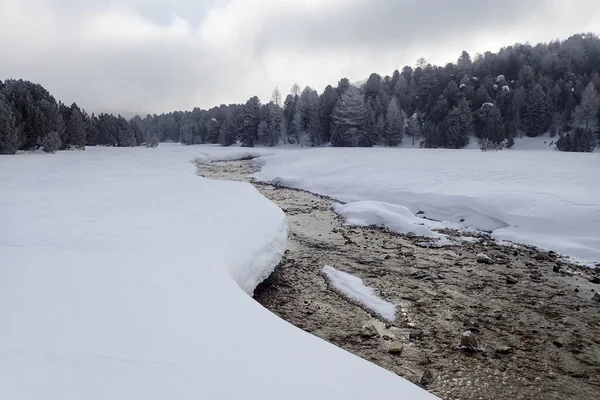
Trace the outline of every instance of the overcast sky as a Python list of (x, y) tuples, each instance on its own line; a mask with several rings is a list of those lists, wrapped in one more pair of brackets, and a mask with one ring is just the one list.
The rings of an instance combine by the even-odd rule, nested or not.
[(496, 51), (503, 46), (528, 41), (532, 43), (567, 37), (574, 33), (600, 30), (600, 2), (596, 0), (512, 0), (496, 1), (474, 0), (89, 0), (0, 0), (0, 79), (21, 78), (39, 82), (59, 99), (69, 104), (74, 101), (91, 112), (156, 113), (244, 101), (255, 94), (267, 102), (275, 85), (287, 94), (292, 84), (308, 85), (321, 92), (327, 84), (335, 85), (342, 76), (354, 81), (365, 79), (373, 71), (385, 76), (407, 64), (414, 65), (417, 58), (422, 56), (432, 63), (444, 63), (455, 60), (463, 49), (475, 54), (487, 50)]

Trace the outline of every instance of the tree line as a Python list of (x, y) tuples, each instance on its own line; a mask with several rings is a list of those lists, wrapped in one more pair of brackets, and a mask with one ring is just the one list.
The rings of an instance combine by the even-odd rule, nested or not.
[(122, 117), (108, 114), (89, 115), (75, 103), (69, 106), (57, 101), (48, 91), (39, 84), (21, 80), (7, 80), (0, 83), (0, 154), (12, 154), (19, 150), (35, 150), (40, 148), (48, 152), (67, 149), (83, 149), (87, 146), (136, 146), (145, 143), (152, 146), (158, 145), (157, 138), (145, 137), (137, 124)]
[(0, 152), (11, 152), (3, 149), (28, 149), (37, 147), (49, 133), (56, 132), (63, 148), (92, 145), (128, 146), (144, 143), (170, 141), (186, 144), (217, 143), (226, 146), (240, 143), (244, 146), (274, 146), (283, 145), (318, 146), (328, 144), (342, 147), (357, 146), (368, 147), (376, 145), (396, 146), (406, 140), (423, 147), (462, 148), (474, 137), (492, 148), (511, 147), (518, 136), (536, 137), (549, 132), (555, 138), (557, 149), (565, 151), (593, 151), (600, 136), (600, 39), (595, 34), (577, 34), (565, 40), (536, 44), (517, 44), (500, 49), (497, 53), (487, 52), (472, 57), (464, 50), (455, 63), (436, 67), (419, 58), (416, 67), (407, 66), (384, 77), (374, 73), (358, 88), (343, 77), (336, 86), (328, 85), (321, 94), (309, 87), (302, 89), (296, 83), (285, 97), (276, 88), (269, 102), (262, 104), (256, 95), (243, 104), (223, 105), (206, 110), (195, 108), (191, 111), (177, 111), (159, 115), (137, 116), (130, 120), (105, 114), (89, 116), (75, 105), (68, 107), (56, 102), (41, 86), (21, 81), (0, 82), (0, 132), (14, 132), (0, 135)]
[(535, 45), (517, 44), (500, 49), (497, 53), (487, 52), (473, 58), (464, 50), (457, 61), (443, 66), (434, 66), (419, 58), (415, 68), (407, 66), (384, 77), (373, 72), (361, 87), (352, 86), (347, 78), (341, 79), (336, 86), (327, 86), (321, 94), (309, 87), (302, 90), (295, 84), (285, 99), (276, 88), (270, 101), (263, 105), (255, 95), (243, 105), (223, 105), (206, 110), (196, 108), (192, 111), (135, 117), (134, 121), (143, 132), (156, 134), (160, 141), (170, 140), (186, 144), (217, 143), (227, 146), (239, 142), (245, 146), (294, 144), (304, 146), (318, 146), (330, 143), (334, 146), (398, 146), (404, 139), (422, 147), (463, 148), (473, 137), (494, 147), (511, 147), (518, 136), (536, 137), (549, 132), (556, 139), (557, 149), (567, 151), (593, 151), (599, 137), (600, 115), (600, 39), (595, 34), (577, 34), (565, 40)]

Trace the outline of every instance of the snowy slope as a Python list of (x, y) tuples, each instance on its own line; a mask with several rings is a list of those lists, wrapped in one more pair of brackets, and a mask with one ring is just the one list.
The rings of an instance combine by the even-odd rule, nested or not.
[(191, 158), (212, 159), (233, 154), (238, 150), (160, 145), (157, 149), (89, 149), (84, 152), (64, 152), (54, 155), (0, 156), (0, 367), (0, 399), (34, 399), (66, 400), (125, 399), (423, 399), (434, 397), (397, 376), (291, 326), (254, 302), (247, 294), (273, 269), (285, 249), (287, 225), (284, 214), (248, 184), (207, 180), (196, 176)]
[(278, 152), (257, 160), (263, 169), (255, 175), (259, 179), (324, 194), (346, 202), (370, 200), (405, 206), (414, 213), (421, 211), (429, 218), (450, 223), (452, 227), (461, 226), (493, 231), (493, 236), (498, 239), (526, 243), (553, 250), (587, 261), (600, 261), (600, 154), (579, 154), (550, 151), (515, 151), (485, 152), (469, 150), (386, 149), (342, 149), (329, 148)]

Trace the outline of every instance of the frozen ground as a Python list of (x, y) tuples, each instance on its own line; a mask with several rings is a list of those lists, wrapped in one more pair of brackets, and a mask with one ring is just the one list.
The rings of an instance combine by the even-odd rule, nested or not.
[[(325, 149), (280, 151), (257, 160), (262, 170), (254, 175), (258, 179), (323, 194), (349, 203), (370, 200), (370, 219), (380, 220), (383, 213), (389, 216), (390, 207), (400, 205), (421, 216), (438, 221), (451, 228), (473, 228), (490, 231), (495, 239), (526, 243), (565, 254), (586, 262), (600, 262), (600, 188), (598, 174), (600, 170), (600, 153), (578, 154), (536, 150), (484, 152), (474, 150), (374, 149)], [(385, 225), (415, 220), (403, 214), (403, 220), (393, 217)], [(376, 207), (372, 201), (384, 202)], [(366, 218), (363, 206), (361, 219)], [(345, 206), (356, 210), (356, 206)]]
[(295, 328), (263, 308), (247, 295), (277, 265), (286, 245), (287, 222), (283, 212), (246, 183), (214, 181), (198, 177), (191, 159), (198, 157), (205, 160), (239, 155), (240, 150), (162, 145), (155, 149), (89, 149), (84, 152), (64, 152), (54, 155), (0, 156), (0, 319), (0, 398), (13, 399), (282, 399), (408, 399), (433, 398), (428, 393), (397, 376)]

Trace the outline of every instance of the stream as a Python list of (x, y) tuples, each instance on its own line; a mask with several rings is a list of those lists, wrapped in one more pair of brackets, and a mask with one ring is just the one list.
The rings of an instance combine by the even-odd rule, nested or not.
[[(528, 246), (500, 246), (482, 233), (469, 241), (461, 240), (460, 232), (448, 232), (460, 245), (438, 248), (421, 246), (424, 238), (399, 235), (380, 228), (349, 227), (332, 209), (335, 200), (307, 192), (253, 181), (250, 176), (257, 171), (250, 159), (198, 164), (199, 175), (207, 178), (249, 182), (263, 195), (279, 206), (286, 214), (289, 224), (288, 250), (273, 274), (255, 289), (254, 298), (262, 305), (293, 325), (422, 386), (442, 399), (597, 399), (600, 387), (600, 302), (592, 298), (599, 286), (586, 279), (587, 270), (568, 263), (553, 253), (545, 253)], [(385, 321), (361, 305), (346, 298), (330, 286), (321, 271), (326, 264), (360, 278), (383, 299), (397, 305), (397, 318), (394, 322)], [(470, 330), (477, 343), (477, 351), (460, 350), (462, 332)], [(479, 253), (485, 253), (490, 260), (477, 259)], [(393, 342), (396, 352), (389, 352)]]

